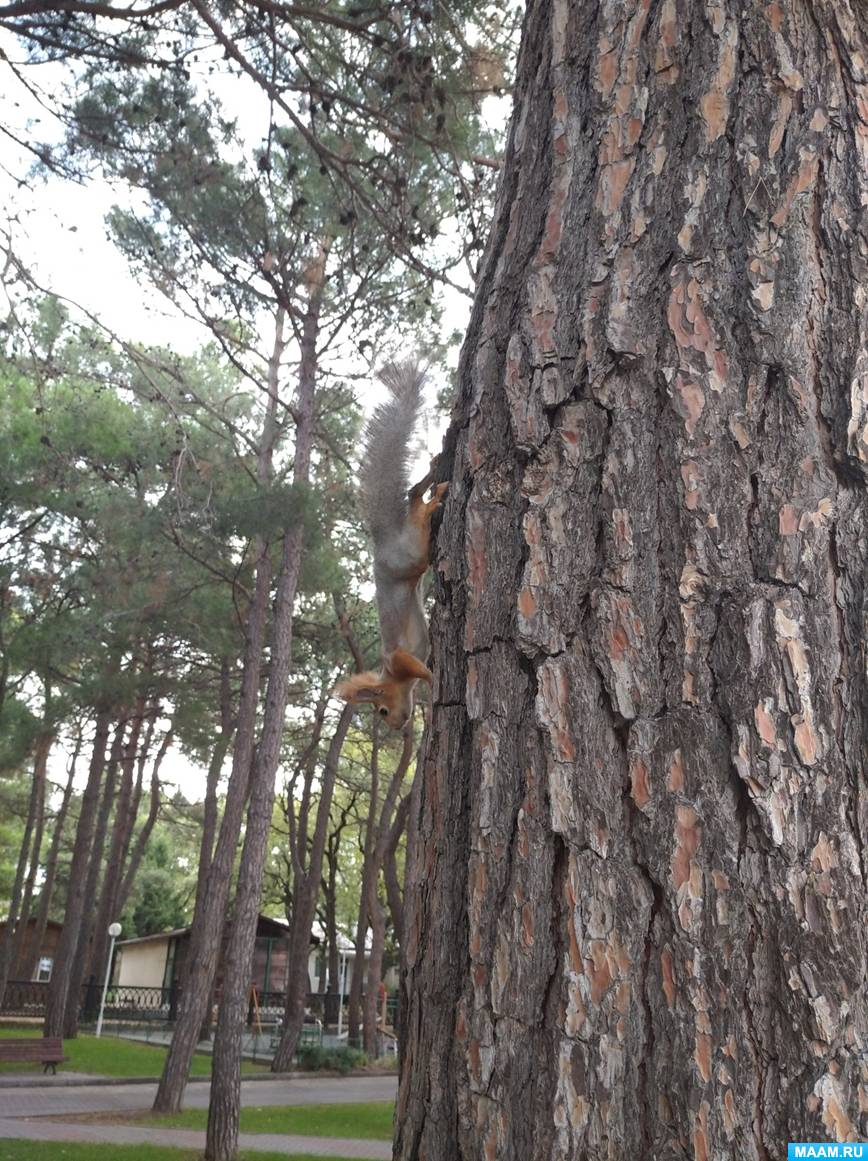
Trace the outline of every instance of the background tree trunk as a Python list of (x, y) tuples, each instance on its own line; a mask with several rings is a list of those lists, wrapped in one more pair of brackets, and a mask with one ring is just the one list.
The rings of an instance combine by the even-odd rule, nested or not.
[[(265, 859), (275, 797), (275, 780), (283, 734), (292, 651), (294, 607), (304, 548), (304, 524), (300, 518), (284, 533), (274, 612), (268, 678), (261, 735), (252, 772), (244, 842), (240, 861), (232, 923), (226, 952), (224, 989), (217, 1020), (205, 1152), (206, 1161), (233, 1161), (237, 1152), (240, 1110), (241, 1039), (246, 1014)], [(309, 483), (314, 430), (317, 364), (317, 342), (329, 245), (326, 240), (308, 271), (308, 300), (301, 330), (299, 374), (295, 405), (296, 432), (292, 478), (295, 486), (306, 487)]]
[(0, 1003), (3, 998), (11, 970), (15, 967), (25, 938), (33, 887), (41, 844), (44, 816), (47, 761), (54, 738), (51, 732), (37, 734), (34, 745), (33, 772), (26, 821), (3, 936), (0, 940)]
[(80, 729), (68, 767), (67, 779), (60, 804), (51, 829), (51, 841), (45, 864), (43, 880), (40, 887), (39, 904), (36, 914), (32, 940), (25, 942), (22, 957), (16, 970), (16, 978), (23, 980), (32, 980), (40, 957), (40, 951), (49, 916), (49, 911), (56, 873), (62, 835), (74, 784), (75, 773), (82, 742)]
[(123, 711), (116, 725), (104, 778), (101, 798), (97, 815), (86, 874), (84, 894), (85, 901), (73, 963), (69, 978), (63, 1036), (69, 1039), (77, 1035), (82, 984), (88, 980), (92, 955), (92, 941), (94, 934), (100, 881), (102, 877), (104, 848), (110, 816), (115, 802), (118, 772), (123, 754), (125, 736), (130, 717)]
[[(154, 1112), (177, 1112), (180, 1108), (192, 1059), (207, 1010), (211, 1007), (214, 982), (225, 929), (226, 907), (254, 758), (260, 678), (268, 617), (272, 572), (268, 541), (257, 535), (252, 544), (255, 581), (247, 619), (243, 668), (231, 772), (227, 787), (223, 816), (204, 892), (196, 891), (200, 904), (193, 916), (183, 991), (173, 1037), (153, 1105)], [(276, 417), (280, 363), (285, 346), (283, 309), (276, 312), (274, 339), (268, 374), (268, 396), (257, 464), (257, 482), (264, 487), (271, 482), (274, 447), (278, 432)]]
[(364, 832), (362, 856), (363, 855), (358, 918), (355, 943), (355, 954), (348, 998), (348, 1045), (359, 1048), (360, 1038), (362, 991), (365, 976), (365, 947), (369, 924), (368, 905), (371, 879), (374, 873), (373, 865), (376, 840), (377, 803), (379, 792), (379, 762), (380, 744), (379, 719), (376, 715), (373, 719), (370, 770), (371, 775), (369, 809)]
[(314, 834), (310, 846), (310, 854), (304, 866), (299, 866), (295, 879), (295, 890), (290, 942), (291, 952), (286, 991), (284, 1030), (272, 1063), (272, 1071), (284, 1071), (290, 1068), (304, 1020), (304, 1008), (308, 990), (308, 963), (311, 933), (314, 920), (331, 804), (341, 752), (353, 715), (354, 707), (346, 704), (337, 722), (323, 768)]
[(70, 989), (70, 985), (84, 910), (87, 902), (85, 893), (87, 874), (111, 723), (113, 714), (109, 708), (103, 708), (97, 713), (87, 782), (82, 797), (69, 871), (69, 879), (63, 925), (55, 954), (46, 1003), (45, 1037), (58, 1037), (64, 1035), (64, 1021)]
[(868, 418), (866, 331), (868, 24), (863, 6), (778, 0), (768, 5), (533, 1), (527, 13), (513, 121), (495, 220), (460, 369), (460, 394), (443, 464), (452, 481), (438, 544), (433, 721), (423, 766), (405, 922), (407, 1015), (395, 1158), (437, 1161), (695, 1157), (701, 1161), (780, 1158), (788, 1140), (856, 1140), (868, 1136), (865, 1070), (868, 800), (864, 780)]

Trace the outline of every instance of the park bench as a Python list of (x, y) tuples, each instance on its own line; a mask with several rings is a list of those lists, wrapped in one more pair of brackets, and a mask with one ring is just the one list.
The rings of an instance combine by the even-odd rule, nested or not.
[(56, 1065), (67, 1059), (64, 1055), (61, 1038), (44, 1038), (0, 1039), (0, 1062), (23, 1063), (41, 1062), (45, 1073), (50, 1067), (52, 1074), (56, 1074)]

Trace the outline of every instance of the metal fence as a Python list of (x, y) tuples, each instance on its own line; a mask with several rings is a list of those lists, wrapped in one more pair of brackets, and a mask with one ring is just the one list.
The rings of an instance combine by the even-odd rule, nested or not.
[[(110, 986), (106, 992), (105, 1020), (128, 1023), (172, 1022), (176, 1019), (181, 992), (180, 986), (167, 987)], [(0, 1011), (0, 1015), (37, 1018), (44, 1017), (49, 986), (46, 982), (26, 981), (10, 981), (7, 985)], [(277, 1025), (283, 1021), (286, 997), (284, 992), (251, 993), (248, 1009), (248, 1025)], [(315, 1021), (336, 1022), (336, 1006), (337, 996), (327, 996), (317, 993), (309, 993), (306, 1000), (306, 1010)], [(80, 1019), (85, 1023), (95, 1022), (99, 1011), (102, 988), (96, 981), (81, 986)]]
[[(170, 1021), (175, 1019), (180, 991), (177, 987), (164, 988), (124, 986), (109, 988), (106, 995), (105, 1013), (107, 1018), (131, 1021), (159, 1020)], [(0, 1011), (0, 1015), (38, 1018), (45, 1014), (49, 984), (45, 982), (27, 981), (10, 981), (7, 985)], [(95, 1020), (99, 1011), (102, 989), (99, 984), (92, 982), (82, 986), (80, 997), (80, 1018), (85, 1022)]]

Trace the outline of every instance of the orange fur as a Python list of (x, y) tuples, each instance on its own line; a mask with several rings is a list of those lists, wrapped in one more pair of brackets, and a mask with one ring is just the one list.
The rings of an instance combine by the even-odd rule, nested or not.
[[(383, 670), (378, 673), (372, 671), (356, 674), (341, 682), (335, 688), (335, 695), (353, 704), (371, 702), (393, 729), (401, 729), (412, 718), (414, 703), (414, 689), (418, 681), (433, 682), (433, 675), (425, 663), (407, 649), (398, 648), (383, 656)], [(407, 520), (418, 528), (422, 550), (419, 557), (418, 568), (400, 579), (400, 583), (416, 584), (427, 570), (430, 553), (431, 517), (442, 503), (449, 484), (443, 483), (433, 487), (431, 499), (426, 502), (423, 497), (430, 481), (430, 475), (410, 490)]]

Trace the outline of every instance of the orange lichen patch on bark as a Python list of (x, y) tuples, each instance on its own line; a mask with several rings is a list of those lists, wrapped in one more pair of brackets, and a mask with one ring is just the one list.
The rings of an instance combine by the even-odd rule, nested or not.
[(609, 988), (613, 980), (612, 966), (609, 958), (607, 944), (602, 940), (591, 940), (589, 946), (589, 955), (587, 959), (586, 973), (590, 981), (590, 996), (592, 1003), (598, 1004)]
[(709, 1152), (708, 1145), (708, 1112), (709, 1106), (707, 1102), (703, 1101), (700, 1106), (694, 1125), (693, 1140), (694, 1161), (708, 1161)]
[(694, 231), (700, 220), (700, 212), (706, 195), (708, 183), (706, 174), (698, 168), (691, 176), (686, 185), (685, 190), (688, 206), (683, 225), (678, 235), (679, 246), (687, 254), (690, 250)]
[(525, 903), (521, 912), (522, 938), (523, 945), (527, 948), (534, 946), (534, 921), (532, 909), (529, 903)]
[(814, 1087), (814, 1092), (822, 1102), (821, 1118), (832, 1139), (841, 1142), (858, 1140), (856, 1130), (844, 1107), (847, 1102), (837, 1079), (831, 1075), (831, 1070), (818, 1080)]
[(670, 860), (671, 875), (674, 887), (677, 889), (690, 882), (694, 866), (693, 857), (701, 844), (702, 828), (694, 809), (686, 805), (680, 805), (676, 807), (675, 847)]
[(696, 1032), (694, 1058), (700, 1076), (704, 1083), (708, 1083), (711, 1077), (712, 1057), (712, 1039), (709, 1034)]
[(468, 507), (466, 517), (466, 526), (467, 530), (465, 539), (468, 568), (468, 587), (472, 604), (476, 603), (475, 597), (483, 591), (488, 575), (485, 534), (485, 523), (482, 512), (476, 508)]
[(567, 986), (567, 1004), (565, 1018), (565, 1030), (567, 1035), (575, 1037), (581, 1033), (587, 1021), (588, 1015), (582, 992), (582, 984), (574, 981)]
[(681, 750), (678, 747), (674, 752), (670, 763), (667, 781), (667, 789), (671, 792), (678, 792), (683, 791), (685, 783), (683, 759)]
[(743, 450), (750, 446), (751, 441), (748, 433), (741, 420), (736, 415), (731, 415), (729, 419), (729, 428), (739, 447)]
[(598, 184), (596, 199), (596, 205), (606, 218), (611, 218), (620, 210), (623, 200), (626, 187), (635, 166), (635, 161), (632, 157), (607, 164), (603, 163)]
[(675, 53), (673, 51), (679, 42), (679, 36), (678, 15), (675, 0), (664, 0), (660, 13), (659, 28), (659, 36), (655, 50), (654, 69), (658, 74), (670, 71), (670, 75), (662, 78), (665, 83), (674, 83), (679, 71), (674, 66)]
[(780, 147), (789, 117), (793, 107), (793, 99), (789, 91), (783, 90), (779, 96), (775, 119), (769, 137), (768, 153), (769, 159), (773, 158)]
[(754, 710), (754, 720), (756, 729), (761, 739), (769, 748), (776, 749), (778, 745), (778, 740), (773, 719), (770, 712), (772, 701), (767, 698), (757, 704)]
[(828, 497), (824, 497), (819, 501), (816, 511), (804, 511), (800, 516), (798, 528), (800, 532), (804, 532), (811, 526), (816, 528), (821, 527), (829, 523), (834, 513), (834, 501)]
[(524, 586), (521, 590), (519, 595), (518, 604), (519, 611), (522, 617), (526, 620), (531, 620), (538, 610), (538, 606), (530, 586)]
[(618, 51), (610, 48), (610, 40), (604, 36), (600, 43), (594, 80), (594, 87), (604, 98), (609, 96), (618, 77), (619, 69)]
[(797, 533), (799, 524), (798, 515), (793, 505), (787, 503), (782, 506), (779, 512), (779, 531), (781, 535), (793, 535)]
[(821, 831), (816, 844), (811, 852), (811, 865), (813, 870), (827, 872), (832, 869), (839, 866), (839, 858), (826, 833)]
[(804, 717), (794, 719), (794, 742), (800, 758), (804, 765), (813, 766), (817, 760), (818, 740), (814, 729), (812, 717), (809, 710)]
[(737, 25), (731, 20), (720, 38), (721, 48), (718, 65), (711, 88), (700, 98), (700, 110), (705, 126), (706, 142), (710, 144), (724, 134), (730, 109), (729, 91), (734, 81), (737, 37)]
[(489, 788), (495, 784), (496, 767), (499, 755), (499, 736), (490, 725), (486, 723), (479, 728), (480, 765), (481, 785), (485, 788)]
[(727, 1087), (724, 1095), (723, 1104), (723, 1117), (724, 1129), (730, 1137), (733, 1134), (737, 1120), (734, 1096), (731, 1088)]
[(754, 300), (762, 311), (766, 312), (770, 310), (774, 304), (775, 288), (775, 282), (770, 280), (760, 282), (751, 288), (751, 294)]
[(568, 926), (569, 954), (570, 965), (573, 971), (577, 974), (584, 974), (583, 962), (577, 939), (575, 925), (575, 918), (571, 911), (568, 917), (567, 926)]
[(690, 511), (696, 511), (700, 502), (700, 493), (701, 473), (698, 463), (693, 460), (688, 460), (681, 465), (681, 476), (685, 492), (685, 506)]
[(766, 17), (773, 32), (777, 33), (780, 32), (783, 22), (783, 13), (780, 4), (776, 0), (768, 5), (765, 10)]
[(800, 161), (799, 170), (790, 182), (786, 190), (782, 204), (771, 218), (771, 222), (776, 226), (780, 227), (786, 221), (794, 200), (798, 195), (813, 187), (816, 181), (819, 163), (817, 155), (814, 149), (803, 146), (799, 151)]
[[(857, 358), (856, 371), (850, 385), (850, 404), (851, 414), (847, 428), (848, 444), (851, 451), (861, 462), (868, 462), (868, 358), (862, 353)], [(866, 163), (868, 163), (868, 136), (866, 136)]]
[(570, 762), (576, 757), (576, 749), (568, 713), (569, 699), (569, 686), (565, 667), (556, 659), (546, 660), (540, 668), (537, 701), (537, 717), (546, 727), (549, 733), (556, 760), (563, 762)]
[(776, 635), (799, 695), (800, 711), (791, 716), (796, 749), (803, 764), (811, 766), (817, 762), (819, 744), (814, 725), (814, 714), (811, 698), (811, 676), (805, 644), (800, 636), (800, 627), (796, 618), (790, 615), (791, 609), (788, 601), (781, 601), (775, 605), (775, 623)]
[[(706, 578), (693, 561), (688, 560), (684, 563), (679, 581), (679, 595), (683, 601), (688, 601), (700, 594)], [(687, 652), (694, 652), (690, 648)]]
[(612, 522), (614, 546), (621, 556), (632, 556), (634, 547), (631, 522), (629, 511), (624, 508), (614, 508), (612, 512)]
[(718, 90), (712, 90), (702, 96), (700, 100), (700, 108), (703, 119), (706, 124), (706, 142), (710, 143), (724, 134), (729, 111), (729, 100), (726, 94)]
[(667, 1005), (670, 1010), (674, 1007), (676, 991), (672, 954), (667, 944), (662, 950), (660, 958), (661, 966), (661, 972), (662, 988), (667, 1001)]
[(673, 282), (667, 312), (668, 324), (678, 347), (685, 352), (695, 350), (703, 355), (709, 387), (717, 393), (723, 391), (729, 372), (728, 359), (724, 350), (716, 341), (711, 325), (704, 310), (702, 298), (702, 288), (695, 278), (686, 276), (682, 266), (676, 266), (672, 272)]
[(631, 796), (635, 804), (640, 810), (647, 805), (651, 798), (648, 766), (640, 757), (634, 756), (630, 762)]
[(685, 420), (685, 427), (691, 438), (695, 433), (697, 424), (705, 408), (705, 396), (697, 383), (687, 379), (679, 373), (676, 377), (676, 388), (677, 392), (676, 409)]

